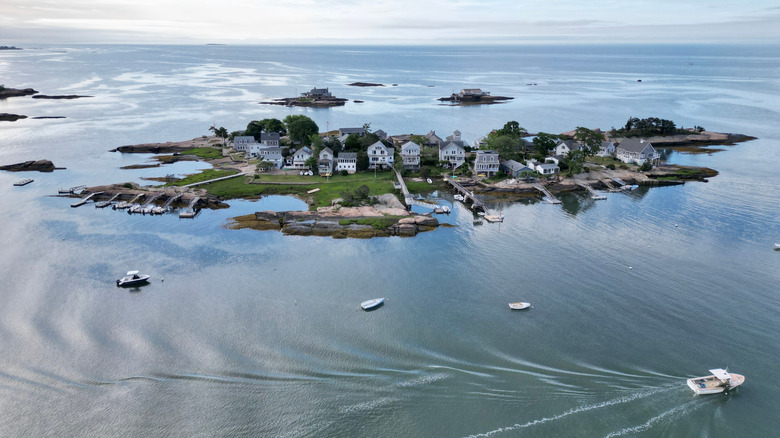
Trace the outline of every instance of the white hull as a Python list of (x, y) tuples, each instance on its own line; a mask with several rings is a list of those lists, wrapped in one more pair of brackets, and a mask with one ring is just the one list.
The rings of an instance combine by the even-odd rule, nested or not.
[(128, 287), (143, 284), (149, 281), (150, 275), (145, 275), (131, 274), (120, 279), (116, 281), (118, 287)]
[(742, 375), (734, 373), (729, 373), (730, 379), (728, 380), (723, 380), (719, 379), (713, 375), (705, 376), (689, 379), (687, 379), (687, 384), (691, 390), (695, 392), (698, 395), (703, 395), (721, 393), (725, 391), (733, 389), (741, 385), (745, 381), (745, 377)]
[(526, 302), (517, 302), (513, 303), (509, 303), (509, 305), (510, 309), (515, 310), (522, 310), (527, 309), (531, 307), (531, 304)]
[(376, 299), (368, 300), (361, 303), (360, 307), (364, 310), (371, 310), (376, 308), (380, 306), (384, 303), (385, 299), (386, 298), (378, 298)]

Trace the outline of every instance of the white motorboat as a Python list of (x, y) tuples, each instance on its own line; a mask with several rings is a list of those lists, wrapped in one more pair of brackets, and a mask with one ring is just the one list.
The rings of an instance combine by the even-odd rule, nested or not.
[(148, 282), (150, 275), (140, 275), (138, 270), (133, 271), (128, 271), (125, 277), (123, 277), (120, 279), (116, 280), (117, 286), (122, 287), (126, 287), (138, 285)]
[(774, 246), (774, 250), (779, 251), (780, 251), (780, 243), (775, 243)]
[(697, 395), (706, 394), (712, 394), (719, 393), (733, 389), (741, 385), (745, 380), (745, 376), (734, 373), (730, 373), (726, 370), (718, 368), (709, 370), (712, 375), (687, 379), (687, 384)]
[(378, 298), (365, 301), (360, 304), (361, 308), (364, 310), (372, 310), (377, 308), (384, 304), (385, 299), (384, 297), (382, 298)]
[(627, 185), (621, 186), (621, 189), (626, 190), (634, 190), (638, 188), (639, 186), (635, 184), (631, 185)]
[(454, 199), (461, 202), (465, 200), (464, 196), (459, 194), (455, 194), (454, 197)]
[(512, 303), (509, 303), (509, 305), (510, 309), (515, 310), (522, 310), (527, 309), (531, 307), (531, 304), (526, 302), (516, 302)]

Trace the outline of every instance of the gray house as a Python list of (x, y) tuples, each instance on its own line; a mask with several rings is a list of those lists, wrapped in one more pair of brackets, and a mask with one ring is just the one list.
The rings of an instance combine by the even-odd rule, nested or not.
[(341, 172), (339, 171), (345, 170), (349, 173), (355, 173), (356, 169), (357, 153), (351, 152), (340, 152), (337, 158), (336, 171)]
[(253, 145), (257, 145), (256, 139), (252, 136), (235, 136), (233, 141), (234, 149), (241, 152), (249, 152), (249, 148)]
[(514, 160), (506, 160), (500, 163), (500, 170), (511, 176), (515, 178), (521, 178), (532, 175), (534, 172), (534, 170), (527, 166)]
[(319, 156), (318, 167), (318, 171), (320, 175), (328, 175), (332, 174), (334, 166), (334, 157), (333, 152), (328, 146), (320, 152)]
[(276, 168), (282, 168), (284, 161), (282, 153), (282, 148), (277, 146), (278, 147), (267, 147), (259, 149), (257, 156), (265, 161), (273, 163)]
[(319, 99), (324, 99), (333, 97), (331, 93), (329, 92), (328, 88), (312, 88), (310, 91), (302, 93), (302, 96), (306, 98)]
[(643, 139), (635, 138), (622, 139), (616, 148), (616, 158), (625, 163), (633, 163), (640, 165), (649, 160), (655, 166), (660, 158), (660, 155), (651, 144)]
[(474, 170), (479, 175), (486, 175), (487, 177), (491, 177), (497, 174), (499, 170), (499, 156), (498, 152), (490, 150), (480, 150), (476, 152), (476, 157), (474, 163)]

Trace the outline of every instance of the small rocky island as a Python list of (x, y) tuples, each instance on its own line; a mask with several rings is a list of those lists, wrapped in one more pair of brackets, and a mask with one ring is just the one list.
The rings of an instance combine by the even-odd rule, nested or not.
[(0, 113), (0, 121), (9, 121), (13, 122), (18, 120), (27, 118), (27, 116), (23, 115), (14, 114), (8, 113)]
[(5, 99), (11, 97), (18, 97), (36, 94), (39, 92), (32, 88), (18, 89), (11, 88), (7, 88), (1, 85), (0, 86), (0, 99)]
[(364, 87), (383, 87), (386, 85), (379, 83), (359, 82), (354, 82), (346, 85), (349, 85), (347, 86)]
[(61, 170), (65, 168), (56, 168), (51, 161), (47, 160), (39, 160), (35, 161), (29, 161), (8, 165), (0, 166), (0, 170), (15, 172), (26, 171), (51, 172), (55, 170)]
[(449, 102), (453, 105), (467, 105), (490, 104), (501, 103), (508, 100), (512, 100), (514, 97), (496, 96), (491, 96), (489, 92), (482, 91), (481, 89), (463, 89), (458, 93), (454, 93), (449, 97), (442, 97), (437, 100), (444, 102)]
[(302, 93), (300, 97), (281, 98), (270, 101), (260, 102), (262, 104), (292, 106), (305, 107), (322, 108), (342, 106), (349, 100), (335, 97), (329, 92), (328, 88), (321, 89), (313, 88), (312, 90)]

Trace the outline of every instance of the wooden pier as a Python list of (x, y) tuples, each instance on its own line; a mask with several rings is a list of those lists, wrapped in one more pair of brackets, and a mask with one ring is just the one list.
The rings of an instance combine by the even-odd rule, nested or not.
[(109, 206), (120, 194), (121, 193), (116, 193), (108, 200), (97, 202), (95, 203), (95, 207), (98, 208), (104, 208)]
[(607, 198), (606, 196), (601, 194), (594, 189), (589, 183), (584, 182), (576, 181), (576, 184), (581, 187), (585, 188), (587, 190), (591, 193), (591, 198), (595, 200), (606, 200)]
[(31, 179), (25, 179), (23, 180), (18, 181), (12, 184), (15, 186), (24, 186), (33, 182), (35, 180)]
[(209, 180), (205, 181), (198, 182), (182, 186), (182, 187), (187, 188), (193, 187), (214, 182), (230, 179), (242, 176), (246, 176), (246, 173), (241, 172), (243, 173), (239, 173)]
[(561, 204), (561, 201), (558, 199), (542, 185), (538, 183), (533, 183), (533, 187), (538, 190), (542, 192), (545, 196), (547, 201), (548, 202), (552, 204)]
[(467, 190), (460, 184), (450, 178), (444, 179), (460, 194), (465, 198), (463, 202), (470, 201), (471, 203), (471, 209), (476, 212), (483, 212), (487, 214), (488, 210), (484, 203), (478, 199), (476, 197), (471, 191)]
[(77, 202), (72, 204), (71, 203), (71, 207), (75, 208), (80, 206), (86, 204), (89, 199), (96, 195), (102, 194), (104, 192), (100, 191), (102, 192), (97, 192), (91, 193), (86, 196)]

